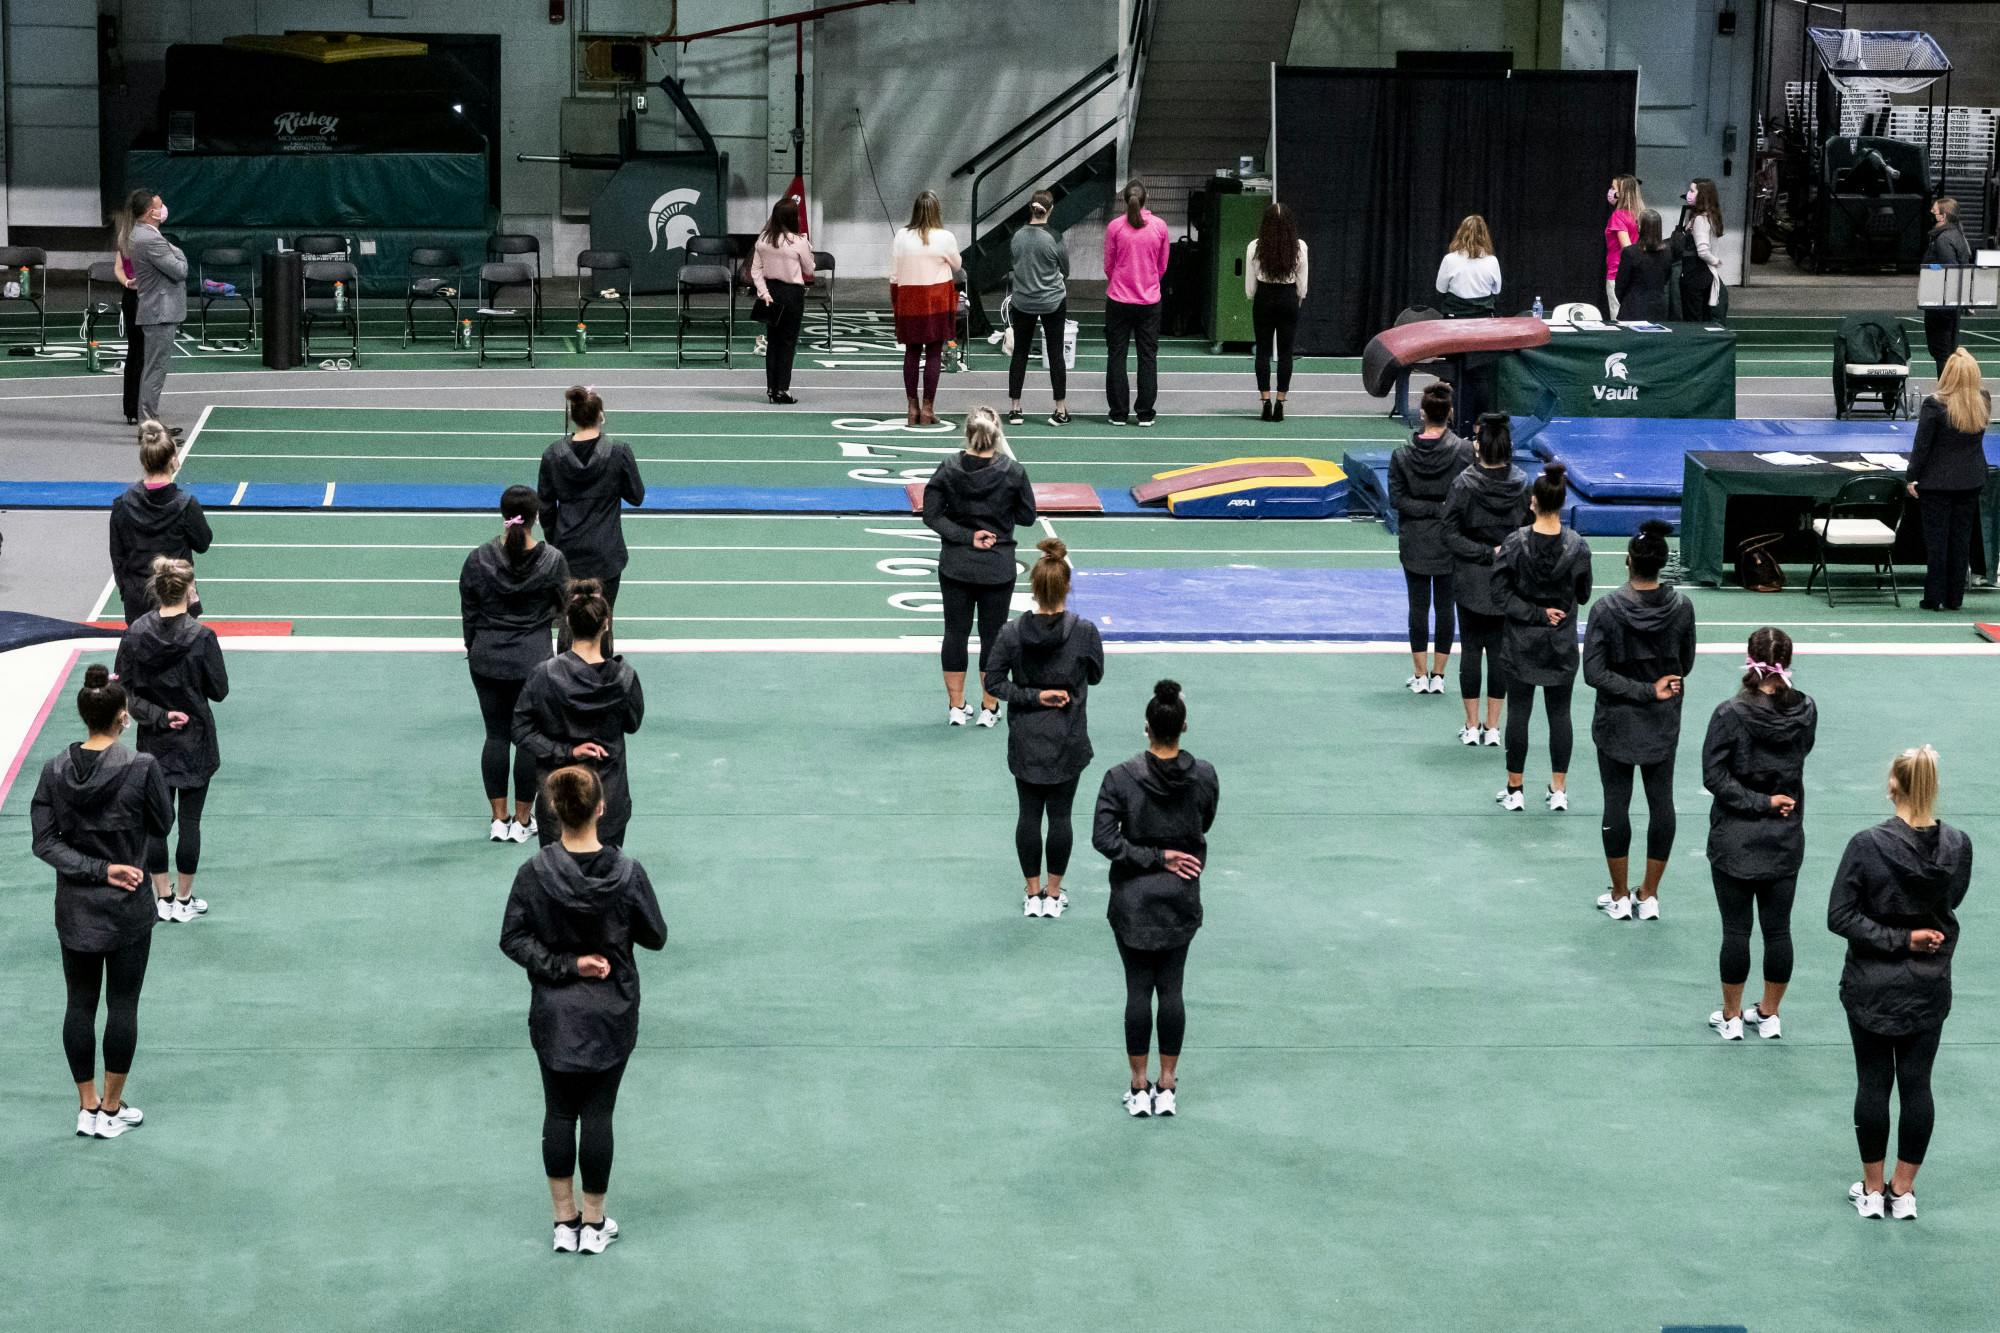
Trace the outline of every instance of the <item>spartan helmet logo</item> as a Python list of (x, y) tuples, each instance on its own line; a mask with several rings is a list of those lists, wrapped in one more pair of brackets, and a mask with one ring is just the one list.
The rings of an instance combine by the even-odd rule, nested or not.
[(1604, 364), (1604, 374), (1607, 379), (1613, 379), (1624, 381), (1629, 378), (1626, 366), (1627, 353), (1617, 352), (1606, 357)]
[(700, 192), (694, 189), (682, 188), (669, 191), (658, 197), (650, 207), (648, 219), (651, 242), (649, 252), (658, 250), (664, 238), (669, 250), (684, 249), (689, 239), (701, 233), (698, 224), (690, 212), (700, 199)]

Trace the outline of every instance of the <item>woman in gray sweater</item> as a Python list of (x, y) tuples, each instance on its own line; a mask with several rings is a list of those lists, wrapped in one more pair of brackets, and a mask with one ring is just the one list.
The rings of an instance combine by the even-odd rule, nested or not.
[(1040, 324), (1055, 404), (1047, 424), (1063, 427), (1071, 420), (1066, 408), (1066, 370), (1064, 353), (1069, 262), (1062, 238), (1047, 225), (1055, 197), (1044, 189), (1031, 196), (1028, 226), (1016, 232), (1011, 242), (1010, 326), (1012, 349), (1009, 371), (1009, 425), (1021, 425), (1025, 420), (1021, 402), (1035, 329)]

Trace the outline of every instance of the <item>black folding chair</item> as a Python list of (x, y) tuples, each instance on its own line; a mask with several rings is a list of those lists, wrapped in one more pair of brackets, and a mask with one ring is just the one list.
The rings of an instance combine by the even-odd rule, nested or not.
[(329, 324), (348, 333), (349, 346), (341, 355), (358, 364), (362, 306), (358, 267), (347, 261), (317, 259), (302, 263), (302, 356), (309, 361), (316, 354), (311, 342), (316, 324)]
[[(479, 365), (483, 365), (490, 359), (524, 359), (533, 366), (537, 317), (533, 299), (539, 286), (534, 272), (525, 262), (487, 262), (479, 269), (479, 307), (475, 313)], [(489, 332), (496, 324), (504, 327), (518, 323), (525, 336), (525, 350), (522, 354), (488, 353)], [(521, 288), (528, 297), (528, 308), (524, 310), (498, 304), (510, 288)]]
[(1901, 604), (1895, 577), (1894, 554), (1899, 524), (1904, 511), (1905, 483), (1900, 473), (1888, 476), (1858, 476), (1848, 480), (1812, 520), (1811, 527), (1816, 539), (1816, 557), (1805, 591), (1810, 594), (1814, 580), (1824, 574), (1828, 607), (1835, 606), (1830, 566), (1834, 563), (1873, 565), (1878, 592), (1885, 581), (1897, 606)]
[[(722, 332), (721, 349), (696, 349), (697, 357), (718, 357), (733, 368), (733, 348), (736, 275), (729, 261), (726, 238), (698, 236), (689, 239), (686, 256), (677, 278), (676, 365), (681, 365), (688, 354), (686, 339), (691, 328), (708, 325)], [(720, 302), (701, 302), (696, 297), (719, 296)]]
[(539, 242), (535, 235), (520, 233), (495, 233), (488, 238), (486, 259), (490, 262), (517, 262), (531, 265), (532, 309), (534, 322), (539, 331), (543, 318), (542, 271)]
[(593, 303), (615, 305), (622, 311), (624, 347), (632, 347), (632, 315), (630, 302), (631, 262), (626, 252), (615, 250), (585, 250), (578, 257), (578, 289), (577, 322), (581, 325), (587, 323), (589, 308)]
[(447, 310), (450, 322), (448, 340), (457, 342), (461, 323), (461, 310), (458, 291), (463, 271), (462, 261), (457, 251), (445, 248), (415, 247), (410, 251), (404, 309), (403, 344), (407, 345), (418, 338), (414, 313), (419, 302), (441, 305)]
[(46, 250), (36, 247), (0, 247), (0, 295), (0, 301), (23, 302), (33, 307), (36, 313), (38, 335), (35, 346), (38, 354), (47, 351), (47, 314), (44, 302), (47, 257)]
[(826, 334), (820, 349), (831, 351), (833, 343), (834, 294), (836, 261), (833, 253), (815, 250), (813, 256), (815, 275), (806, 292), (806, 305), (820, 308), (824, 313)]
[[(213, 247), (202, 251), (197, 259), (198, 305), (202, 345), (210, 345), (209, 312), (214, 305), (240, 303), (244, 311), (246, 320), (242, 341), (245, 346), (256, 338), (257, 322), (255, 299), (256, 262), (248, 249), (237, 247)], [(219, 285), (214, 289), (209, 288), (211, 281)]]

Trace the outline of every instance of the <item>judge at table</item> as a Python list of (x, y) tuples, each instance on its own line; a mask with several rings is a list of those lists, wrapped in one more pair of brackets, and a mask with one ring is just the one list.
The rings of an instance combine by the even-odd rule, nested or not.
[(1915, 441), (1906, 473), (1907, 491), (1919, 504), (1927, 561), (1922, 610), (1960, 611), (1966, 587), (1972, 540), (1979, 518), (1979, 505), (1987, 474), (1983, 437), (1991, 413), (1990, 394), (1982, 388), (1979, 366), (1970, 352), (1960, 347), (1946, 357), (1936, 389), (1921, 404)]

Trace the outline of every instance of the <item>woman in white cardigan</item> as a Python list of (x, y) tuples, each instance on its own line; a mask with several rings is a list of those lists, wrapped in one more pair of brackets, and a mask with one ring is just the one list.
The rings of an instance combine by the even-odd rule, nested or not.
[(891, 260), (891, 300), (897, 341), (905, 347), (906, 425), (935, 424), (934, 401), (942, 367), (943, 346), (955, 334), (958, 306), (956, 275), (964, 268), (955, 235), (942, 226), (940, 200), (928, 189), (916, 197), (909, 224), (894, 235)]
[(1683, 253), (1680, 280), (1681, 318), (1688, 321), (1706, 320), (1712, 317), (1722, 299), (1721, 260), (1717, 249), (1724, 230), (1716, 186), (1710, 178), (1695, 178), (1684, 195), (1683, 225), (1690, 239), (1693, 253)]
[(1442, 305), (1445, 314), (1453, 318), (1492, 316), (1502, 285), (1502, 276), (1487, 223), (1481, 215), (1471, 214), (1462, 220), (1437, 273), (1435, 288), (1443, 297)]
[[(1289, 208), (1273, 201), (1265, 210), (1257, 238), (1249, 243), (1243, 268), (1245, 293), (1251, 299), (1255, 345), (1253, 367), (1261, 403), (1261, 420), (1268, 422), (1283, 422), (1284, 405), (1293, 371), (1295, 335), (1301, 304), (1308, 292), (1308, 251)], [(1273, 349), (1277, 359), (1276, 398), (1272, 399), (1271, 362)]]

